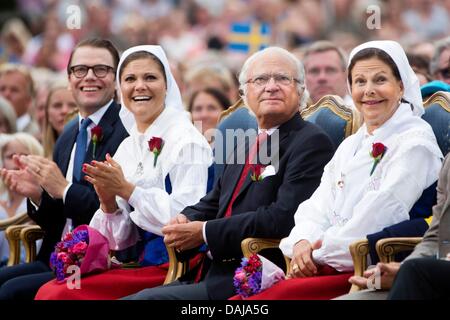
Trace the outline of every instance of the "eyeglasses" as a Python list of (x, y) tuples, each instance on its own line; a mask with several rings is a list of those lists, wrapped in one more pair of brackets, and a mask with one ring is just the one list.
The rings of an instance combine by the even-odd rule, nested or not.
[(447, 78), (450, 79), (450, 64), (448, 67), (438, 70), (438, 72), (443, 78)]
[(78, 65), (70, 67), (69, 69), (77, 78), (81, 78), (85, 77), (90, 69), (92, 69), (95, 76), (99, 78), (103, 78), (107, 75), (110, 70), (114, 72), (114, 68), (106, 65), (102, 65), (101, 64), (92, 66), (82, 65)]
[(250, 79), (245, 83), (251, 83), (259, 87), (263, 87), (267, 85), (271, 78), (273, 78), (275, 83), (280, 85), (287, 86), (291, 85), (294, 81), (299, 83), (301, 82), (297, 79), (293, 77), (283, 74), (262, 74)]

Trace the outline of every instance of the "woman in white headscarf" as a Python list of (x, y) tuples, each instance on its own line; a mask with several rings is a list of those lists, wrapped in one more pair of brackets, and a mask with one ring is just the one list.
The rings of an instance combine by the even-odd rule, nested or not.
[[(148, 241), (140, 260), (141, 265), (159, 265), (167, 261), (161, 230), (174, 216), (187, 206), (195, 204), (206, 192), (208, 166), (212, 163), (212, 152), (206, 140), (193, 125), (183, 108), (179, 89), (170, 71), (168, 61), (161, 47), (150, 45), (131, 47), (123, 53), (118, 66), (117, 79), (121, 94), (122, 105), (121, 118), (130, 135), (122, 143), (112, 159), (107, 155), (105, 163), (95, 161), (84, 166), (85, 179), (94, 185), (100, 200), (100, 207), (91, 221), (90, 226), (99, 230), (109, 241), (111, 250), (122, 251), (144, 241)], [(150, 282), (150, 286), (162, 284), (164, 273), (150, 268), (148, 271), (113, 270), (105, 273), (84, 278), (81, 290), (54, 289), (58, 286), (50, 282), (41, 288), (36, 298), (41, 299), (112, 299), (127, 295), (149, 287), (149, 277), (159, 276), (157, 281)], [(136, 276), (136, 272), (141, 272), (141, 277)], [(107, 283), (107, 290), (101, 285)], [(114, 276), (119, 272), (121, 277)], [(133, 276), (127, 277), (131, 271)]]
[(348, 70), (348, 79), (353, 101), (365, 120), (363, 126), (340, 145), (331, 161), (325, 167), (320, 185), (311, 198), (300, 204), (295, 215), (295, 226), (288, 237), (281, 241), (280, 246), (283, 253), (292, 259), (290, 279), (281, 282), (253, 297), (257, 299), (330, 299), (345, 293), (350, 289), (349, 278), (353, 273), (353, 264), (349, 249), (351, 243), (386, 227), (409, 219), (409, 211), (425, 189), (437, 180), (443, 157), (431, 127), (419, 117), (424, 113), (418, 80), (410, 66), (403, 50), (399, 44), (393, 41), (371, 41), (358, 46), (351, 52)]

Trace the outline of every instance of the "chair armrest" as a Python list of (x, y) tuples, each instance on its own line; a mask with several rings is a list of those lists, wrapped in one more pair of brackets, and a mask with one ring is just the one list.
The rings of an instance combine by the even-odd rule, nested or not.
[(20, 230), (20, 239), (23, 243), (25, 250), (26, 255), (25, 258), (25, 263), (29, 263), (34, 261), (36, 257), (36, 240), (43, 238), (45, 233), (40, 227), (36, 225), (28, 226)]
[[(367, 239), (362, 239), (354, 242), (350, 244), (349, 248), (352, 258), (354, 266), (354, 276), (362, 276), (367, 267), (367, 256), (369, 252), (369, 245)], [(361, 289), (357, 286), (353, 284), (349, 292), (359, 291)]]
[(24, 224), (25, 223), (31, 221), (31, 217), (30, 219), (28, 215), (25, 211), (25, 213), (16, 214), (15, 216), (5, 219), (0, 220), (0, 231), (6, 230), (9, 226), (14, 225)]
[(378, 240), (376, 244), (376, 250), (381, 262), (388, 263), (394, 261), (395, 254), (400, 252), (405, 251), (413, 250), (417, 244), (422, 241), (422, 237), (398, 237), (396, 238), (386, 238)]
[(165, 279), (164, 284), (168, 284), (174, 281), (180, 277), (188, 270), (189, 260), (187, 260), (183, 262), (179, 261), (179, 260), (173, 247), (168, 247), (166, 244), (167, 253), (168, 251), (169, 261), (169, 266), (167, 274)]
[(13, 225), (6, 228), (5, 234), (9, 245), (9, 258), (7, 264), (7, 266), (12, 266), (20, 263), (20, 233), (22, 229), (28, 226), (29, 225)]
[[(280, 239), (255, 238), (245, 238), (241, 243), (241, 249), (243, 253), (244, 257), (249, 258), (253, 254), (260, 252), (262, 250), (272, 248), (279, 248)], [(290, 273), (290, 258), (285, 256), (284, 257), (286, 265), (286, 273)]]

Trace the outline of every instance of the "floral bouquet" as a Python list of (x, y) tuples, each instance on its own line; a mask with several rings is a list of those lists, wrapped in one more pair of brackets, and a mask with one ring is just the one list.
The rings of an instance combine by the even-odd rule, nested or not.
[(96, 271), (105, 270), (110, 268), (111, 264), (109, 256), (109, 247), (108, 240), (97, 230), (86, 225), (80, 225), (71, 232), (67, 233), (64, 237), (62, 241), (58, 242), (55, 247), (55, 251), (50, 255), (50, 266), (55, 273), (58, 282), (64, 282), (66, 278), (74, 273), (67, 269), (71, 266), (76, 266), (80, 268), (80, 273), (85, 274)]
[(260, 255), (254, 254), (248, 258), (243, 257), (240, 267), (235, 271), (234, 280), (234, 285), (237, 294), (244, 298), (246, 298), (258, 293), (270, 287), (281, 280), (285, 279), (285, 274), (280, 268), (270, 261)]

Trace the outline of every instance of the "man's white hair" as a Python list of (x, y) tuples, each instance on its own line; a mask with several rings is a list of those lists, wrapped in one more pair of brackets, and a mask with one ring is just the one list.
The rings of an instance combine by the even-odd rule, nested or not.
[(298, 92), (301, 97), (300, 102), (299, 108), (302, 109), (305, 107), (307, 102), (309, 98), (309, 93), (307, 90), (305, 82), (305, 70), (303, 65), (301, 61), (294, 55), (285, 49), (280, 47), (274, 47), (276, 46), (266, 48), (253, 54), (245, 61), (243, 66), (239, 75), (239, 90), (245, 104), (248, 105), (246, 100), (247, 88), (247, 83), (248, 79), (247, 75), (249, 67), (258, 59), (263, 55), (270, 54), (277, 54), (283, 56), (288, 60), (292, 62), (295, 67), (294, 73), (294, 77), (298, 80), (297, 85)]

